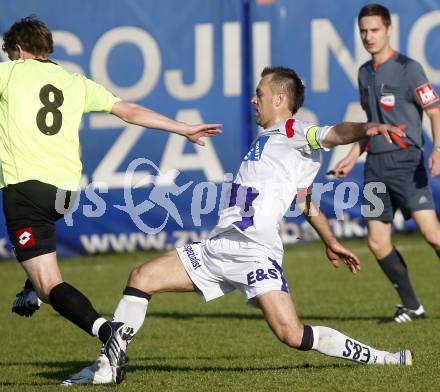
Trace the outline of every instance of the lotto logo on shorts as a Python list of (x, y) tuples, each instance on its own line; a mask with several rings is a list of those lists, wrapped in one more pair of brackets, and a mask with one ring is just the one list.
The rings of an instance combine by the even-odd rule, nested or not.
[(21, 248), (26, 248), (31, 247), (35, 245), (35, 238), (33, 234), (32, 228), (29, 227), (16, 231), (16, 235), (18, 246)]
[(426, 106), (430, 104), (439, 100), (439, 98), (437, 94), (433, 88), (432, 87), (430, 83), (425, 83), (425, 84), (421, 86), (416, 89), (416, 93), (422, 106)]

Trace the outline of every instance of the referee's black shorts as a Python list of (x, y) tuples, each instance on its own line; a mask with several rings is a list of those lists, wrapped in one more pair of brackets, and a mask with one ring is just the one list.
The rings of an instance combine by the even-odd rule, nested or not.
[[(434, 210), (435, 206), (427, 172), (424, 165), (423, 151), (415, 146), (408, 146), (408, 148), (394, 151), (375, 154), (368, 154), (364, 169), (364, 180), (365, 184), (381, 182), (385, 185), (385, 193), (378, 193), (374, 195), (382, 201), (384, 207), (382, 212), (377, 215), (370, 217), (365, 216), (365, 220), (379, 220), (385, 222), (392, 222), (396, 210), (400, 209), (405, 219), (409, 219), (414, 212), (421, 210)], [(364, 204), (371, 207), (371, 202), (365, 199)]]
[[(56, 201), (58, 188), (52, 185), (33, 180), (10, 185), (2, 189), (3, 195), (3, 206), (9, 238), (14, 248), (15, 255), (20, 263), (34, 257), (53, 252), (56, 250), (56, 245), (55, 222), (64, 215), (56, 211)], [(71, 192), (59, 190), (58, 195), (63, 198), (64, 207), (69, 204), (70, 200)]]

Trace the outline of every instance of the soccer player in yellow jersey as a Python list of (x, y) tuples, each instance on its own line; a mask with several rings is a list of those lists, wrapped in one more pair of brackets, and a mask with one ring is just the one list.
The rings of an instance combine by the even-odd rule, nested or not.
[(98, 337), (105, 343), (111, 335), (111, 325), (95, 310), (90, 302), (83, 294), (63, 280), (57, 261), (55, 233), (55, 221), (62, 216), (55, 207), (57, 190), (63, 190), (68, 205), (71, 192), (78, 188), (82, 167), (79, 154), (79, 127), (82, 114), (88, 112), (109, 112), (128, 122), (148, 128), (161, 129), (187, 137), (193, 143), (205, 145), (201, 138), (221, 134), (220, 124), (189, 125), (169, 118), (141, 106), (124, 101), (110, 93), (102, 86), (79, 74), (71, 74), (48, 58), (53, 51), (52, 34), (45, 24), (33, 16), (15, 22), (4, 35), (3, 49), (12, 61), (0, 63), (0, 186), (3, 192), (3, 205), (8, 232), (18, 260), (29, 278), (23, 292), (19, 294), (12, 309), (21, 315), (31, 315), (39, 305), (39, 300), (49, 304), (63, 316), (90, 334)]

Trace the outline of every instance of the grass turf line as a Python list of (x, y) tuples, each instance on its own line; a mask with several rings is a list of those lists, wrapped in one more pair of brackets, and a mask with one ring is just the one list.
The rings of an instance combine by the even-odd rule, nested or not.
[[(150, 304), (146, 322), (129, 350), (130, 364), (127, 380), (117, 389), (131, 391), (268, 391), (375, 391), (431, 391), (438, 390), (440, 366), (440, 346), (438, 342), (440, 326), (439, 259), (419, 235), (401, 235), (394, 237), (407, 262), (417, 294), (427, 313), (427, 320), (406, 325), (376, 325), (376, 319), (393, 314), (398, 297), (368, 251), (364, 240), (344, 241), (348, 246), (357, 251), (362, 261), (362, 270), (358, 276), (352, 276), (344, 266), (336, 271), (326, 260), (322, 245), (316, 242), (287, 248), (284, 261), (285, 274), (299, 314), (306, 324), (330, 326), (375, 347), (391, 350), (409, 348), (417, 352), (413, 368), (386, 367), (370, 367), (323, 356), (314, 352), (297, 352), (279, 343), (269, 330), (259, 311), (248, 307), (238, 292), (206, 304), (195, 294), (162, 294), (155, 297)], [(59, 382), (93, 361), (99, 349), (99, 343), (60, 317), (46, 304), (32, 318), (26, 319), (10, 313), (10, 303), (24, 280), (23, 272), (15, 261), (0, 263), (1, 278), (0, 333), (1, 338), (0, 391), (42, 391), (59, 390)], [(152, 252), (75, 258), (62, 261), (61, 266), (65, 280), (82, 290), (100, 312), (110, 317), (119, 299), (131, 268), (156, 255)], [(100, 390), (107, 387), (93, 386)]]

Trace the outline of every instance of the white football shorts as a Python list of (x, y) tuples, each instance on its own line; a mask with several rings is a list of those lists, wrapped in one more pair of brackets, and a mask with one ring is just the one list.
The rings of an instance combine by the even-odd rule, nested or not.
[(250, 304), (254, 304), (253, 300), (258, 296), (270, 291), (283, 291), (288, 292), (288, 288), (281, 265), (281, 260), (277, 261), (268, 256), (267, 249), (236, 231), (229, 231), (199, 243), (189, 244), (176, 249), (179, 256), (190, 278), (199, 290), (206, 302), (219, 297), (237, 288), (243, 293)]

